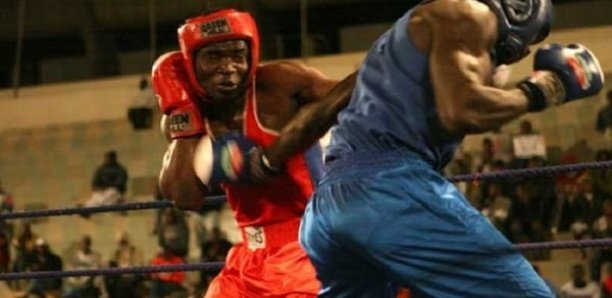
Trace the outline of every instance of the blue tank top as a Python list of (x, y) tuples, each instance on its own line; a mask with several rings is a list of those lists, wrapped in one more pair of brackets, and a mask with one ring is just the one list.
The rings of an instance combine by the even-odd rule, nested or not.
[(410, 38), (407, 27), (412, 10), (410, 10), (376, 41), (368, 53), (358, 75), (356, 87), (349, 104), (338, 116), (338, 124), (332, 128), (331, 142), (327, 150), (327, 160), (331, 160), (355, 153), (376, 152), (393, 150), (408, 151), (431, 165), (436, 169), (441, 169), (450, 161), (456, 148), (462, 140), (463, 136), (452, 135), (443, 128), (437, 116), (432, 87), (429, 77), (429, 57), (417, 49)]

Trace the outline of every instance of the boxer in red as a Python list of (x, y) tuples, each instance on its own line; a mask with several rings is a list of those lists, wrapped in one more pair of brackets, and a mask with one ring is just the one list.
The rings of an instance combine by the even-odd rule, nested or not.
[[(354, 76), (350, 76), (341, 83), (327, 78), (317, 70), (298, 62), (282, 62), (259, 65), (259, 39), (256, 24), (248, 13), (225, 9), (190, 19), (178, 30), (181, 51), (168, 53), (160, 57), (153, 67), (153, 85), (164, 115), (161, 128), (170, 140), (160, 175), (160, 189), (165, 198), (173, 200), (179, 208), (198, 211), (201, 207), (208, 189), (220, 181), (242, 234), (243, 242), (233, 247), (227, 257), (224, 269), (212, 282), (205, 297), (316, 297), (320, 285), (316, 278), (314, 269), (298, 243), (298, 231), (300, 220), (321, 168), (322, 154), (318, 145), (307, 148), (308, 142), (292, 144), (274, 156), (286, 166), (279, 168), (271, 167), (262, 152), (282, 134), (286, 142), (292, 140), (291, 133), (296, 127), (285, 125), (290, 121), (321, 109), (321, 103), (329, 104), (329, 112), (335, 113), (347, 102), (354, 84)], [(226, 145), (226, 156), (218, 150), (219, 144)], [(248, 143), (248, 149), (229, 145)], [(299, 138), (312, 141), (318, 136)], [(234, 149), (244, 149), (236, 157)], [(215, 178), (219, 171), (223, 173), (220, 179)], [(232, 156), (229, 163), (222, 157)]]

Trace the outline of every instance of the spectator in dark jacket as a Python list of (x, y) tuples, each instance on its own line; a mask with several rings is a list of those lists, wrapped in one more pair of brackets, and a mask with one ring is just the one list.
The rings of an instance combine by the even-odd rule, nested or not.
[(124, 195), (127, 189), (128, 173), (126, 169), (118, 162), (116, 151), (110, 151), (105, 154), (103, 164), (95, 171), (92, 183), (92, 196), (83, 204), (88, 207), (108, 205), (120, 203), (124, 201)]

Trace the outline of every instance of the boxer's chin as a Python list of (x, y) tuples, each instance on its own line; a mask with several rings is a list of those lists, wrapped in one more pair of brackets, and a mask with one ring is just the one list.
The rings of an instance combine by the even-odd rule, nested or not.
[(506, 86), (510, 79), (512, 72), (512, 67), (507, 65), (500, 65), (493, 70), (492, 79), (491, 79), (493, 87), (500, 88)]

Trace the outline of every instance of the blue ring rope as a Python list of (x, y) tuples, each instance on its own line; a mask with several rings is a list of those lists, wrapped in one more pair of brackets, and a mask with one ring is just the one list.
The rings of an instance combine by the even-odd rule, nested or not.
[[(470, 181), (499, 180), (509, 178), (521, 178), (525, 177), (529, 178), (539, 176), (550, 176), (562, 173), (580, 171), (592, 169), (601, 169), (612, 168), (612, 161), (602, 161), (598, 162), (591, 162), (533, 168), (509, 170), (505, 170), (487, 173), (475, 173), (450, 177), (449, 180), (453, 182)], [(0, 220), (53, 216), (74, 215), (135, 210), (169, 208), (174, 206), (172, 202), (167, 200), (158, 200), (160, 201), (138, 202), (104, 206), (88, 207), (79, 207), (52, 209), (21, 211), (0, 214)], [(212, 196), (205, 199), (205, 205), (217, 205), (226, 201), (225, 196)]]
[[(147, 274), (161, 272), (196, 271), (216, 272), (221, 270), (224, 266), (224, 262), (206, 262), (204, 263), (183, 264), (171, 265), (149, 266), (122, 268), (107, 268), (80, 270), (58, 271), (20, 272), (4, 273), (0, 273), (0, 280), (40, 279), (45, 278), (60, 278), (82, 276), (114, 275), (121, 274)], [(612, 238), (605, 238), (601, 239), (594, 239), (575, 241), (571, 240), (567, 241), (538, 242), (532, 243), (523, 243), (514, 245), (515, 249), (521, 251), (551, 250), (558, 249), (571, 249), (593, 247), (607, 247), (612, 246)]]

